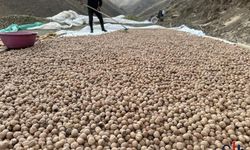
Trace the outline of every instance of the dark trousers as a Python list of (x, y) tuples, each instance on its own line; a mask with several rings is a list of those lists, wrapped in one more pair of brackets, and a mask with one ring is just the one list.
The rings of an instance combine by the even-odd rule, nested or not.
[(96, 11), (89, 8), (88, 11), (89, 19), (89, 23), (91, 31), (93, 31), (93, 15), (95, 14), (98, 18), (99, 19), (102, 30), (105, 30), (104, 26), (104, 22), (103, 19), (102, 14)]

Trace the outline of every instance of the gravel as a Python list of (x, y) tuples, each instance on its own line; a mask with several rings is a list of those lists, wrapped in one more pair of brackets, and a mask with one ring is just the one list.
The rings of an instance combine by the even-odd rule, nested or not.
[(30, 148), (37, 149), (93, 149), (114, 148), (125, 149), (129, 147), (140, 149), (211, 149), (222, 148), (223, 144), (228, 144), (234, 140), (243, 148), (249, 150), (250, 146), (250, 51), (233, 45), (229, 45), (222, 42), (170, 30), (129, 30), (129, 33), (119, 32), (98, 36), (52, 39), (37, 44), (33, 47), (21, 50), (14, 50), (0, 53), (0, 149), (12, 148), (17, 149), (26, 149)]

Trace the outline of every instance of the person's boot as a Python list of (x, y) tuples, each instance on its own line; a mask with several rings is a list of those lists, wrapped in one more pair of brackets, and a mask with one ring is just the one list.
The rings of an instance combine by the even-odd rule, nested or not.
[(103, 32), (107, 32), (107, 30), (105, 28), (103, 23), (101, 23), (101, 28)]
[(90, 32), (91, 33), (93, 33), (94, 32), (92, 28)]
[(104, 27), (102, 30), (103, 32), (107, 32), (107, 31)]

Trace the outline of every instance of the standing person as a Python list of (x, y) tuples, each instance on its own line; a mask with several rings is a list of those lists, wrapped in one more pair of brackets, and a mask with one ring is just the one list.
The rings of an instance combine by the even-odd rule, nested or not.
[(162, 23), (164, 20), (165, 10), (160, 10), (158, 13), (157, 17)]
[[(107, 32), (107, 30), (104, 28), (104, 21), (103, 20), (102, 14), (98, 12), (98, 11), (100, 11), (100, 9), (102, 5), (102, 0), (88, 0), (87, 5), (94, 8), (94, 9), (92, 9), (88, 7), (88, 15), (89, 15), (89, 25), (90, 25), (90, 32), (93, 33), (94, 30), (93, 30), (93, 15), (95, 14), (98, 18), (102, 29), (102, 31)], [(83, 4), (83, 1), (81, 0), (81, 4)], [(96, 9), (95, 11), (94, 9)], [(97, 12), (96, 10), (98, 10)]]

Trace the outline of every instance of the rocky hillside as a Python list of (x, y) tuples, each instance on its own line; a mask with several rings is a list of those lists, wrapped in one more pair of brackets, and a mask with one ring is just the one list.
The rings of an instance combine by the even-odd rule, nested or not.
[(169, 6), (166, 6), (167, 14), (166, 21), (160, 24), (169, 27), (174, 26), (178, 26), (182, 24), (185, 24), (195, 28), (200, 29), (204, 31), (209, 35), (219, 37), (235, 42), (247, 43), (250, 44), (250, 0), (173, 0)]
[[(121, 0), (109, 0), (112, 2), (127, 13), (127, 14), (132, 15), (137, 15), (142, 14), (146, 11), (152, 12), (154, 11), (150, 9), (158, 8), (159, 4), (161, 4), (163, 6), (162, 4), (164, 4), (170, 0)], [(152, 11), (149, 11), (150, 10)]]
[(164, 1), (159, 1), (144, 9), (139, 13), (135, 16), (139, 17), (143, 16), (143, 18), (147, 18), (146, 19), (153, 15), (157, 14), (159, 11), (160, 10), (165, 9), (169, 4), (170, 6), (170, 4), (172, 0), (162, 0)]
[[(75, 0), (0, 0), (0, 17), (8, 15), (30, 15), (40, 17), (46, 17), (54, 15), (62, 11), (71, 9), (79, 13), (85, 14), (87, 13), (86, 8), (80, 5), (79, 1)], [(122, 13), (119, 8), (109, 1), (106, 0), (102, 2), (104, 2), (103, 11), (108, 14), (114, 16), (118, 15)]]

